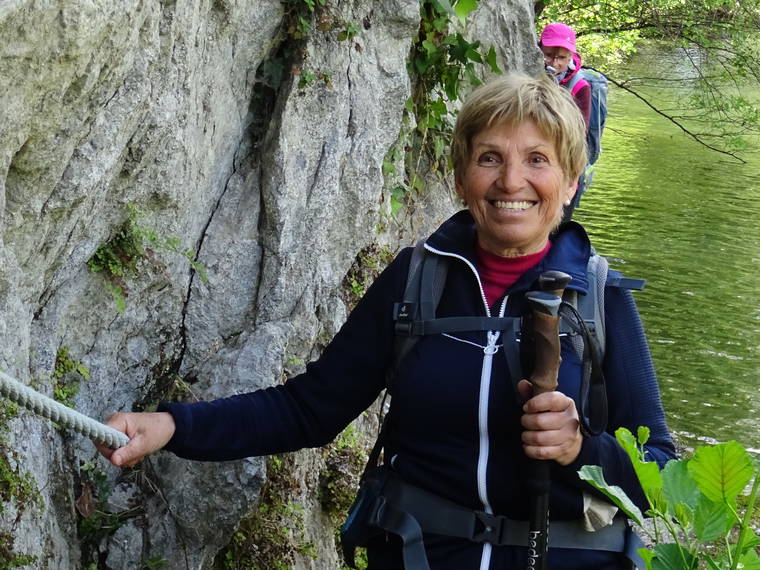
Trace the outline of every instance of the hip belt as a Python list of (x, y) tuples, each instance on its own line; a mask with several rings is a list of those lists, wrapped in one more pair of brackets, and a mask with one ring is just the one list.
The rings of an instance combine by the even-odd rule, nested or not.
[[(388, 474), (382, 492), (376, 499), (369, 518), (368, 524), (397, 535), (403, 540), (403, 557), (406, 570), (429, 570), (422, 535), (426, 533), (462, 538), (478, 543), (530, 547), (528, 523), (489, 513), (468, 509), (441, 497), (404, 482), (392, 474)], [(646, 568), (636, 549), (643, 545), (622, 516), (616, 516), (611, 525), (593, 532), (586, 531), (580, 521), (551, 521), (549, 527), (549, 547), (556, 548), (598, 550), (622, 553), (638, 567)]]

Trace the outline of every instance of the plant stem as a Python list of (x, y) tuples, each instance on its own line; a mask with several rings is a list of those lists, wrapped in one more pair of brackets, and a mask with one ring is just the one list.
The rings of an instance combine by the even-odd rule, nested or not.
[(744, 517), (741, 523), (741, 527), (737, 543), (734, 550), (734, 554), (732, 564), (729, 570), (736, 570), (740, 561), (746, 537), (751, 528), (751, 521), (758, 495), (758, 491), (760, 488), (760, 472), (756, 472), (755, 477), (747, 506), (745, 510)]

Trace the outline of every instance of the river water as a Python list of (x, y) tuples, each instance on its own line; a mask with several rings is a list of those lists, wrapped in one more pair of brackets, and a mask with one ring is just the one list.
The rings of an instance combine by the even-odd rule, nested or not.
[(586, 227), (598, 251), (609, 258), (611, 266), (631, 277), (646, 278), (646, 289), (635, 294), (650, 344), (671, 429), (688, 446), (734, 440), (760, 455), (760, 406), (757, 395), (760, 382), (760, 154), (748, 155), (749, 164), (741, 164), (700, 146), (628, 93), (611, 86), (607, 126), (603, 139), (604, 152), (598, 162), (592, 186), (584, 196), (574, 218)]

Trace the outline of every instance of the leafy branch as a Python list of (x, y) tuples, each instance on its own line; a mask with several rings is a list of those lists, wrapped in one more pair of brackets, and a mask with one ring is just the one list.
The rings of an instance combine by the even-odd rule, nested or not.
[(747, 162), (734, 152), (709, 144), (704, 140), (703, 136), (691, 130), (681, 122), (677, 116), (668, 113), (659, 108), (648, 98), (629, 86), (627, 82), (622, 82), (606, 74), (607, 79), (616, 86), (626, 91), (641, 101), (653, 111), (666, 119), (679, 128), (685, 134), (693, 139), (701, 145), (709, 149), (728, 156), (745, 164)]
[[(737, 2), (729, 0), (699, 0), (695, 2), (683, 2), (679, 0), (613, 0), (600, 3), (590, 0), (571, 0), (567, 2), (537, 2), (537, 30), (552, 21), (564, 21), (576, 29), (579, 50), (585, 61), (619, 78), (612, 82), (641, 100), (652, 110), (667, 119), (694, 141), (709, 149), (743, 162), (740, 156), (760, 133), (760, 114), (749, 94), (756, 91), (760, 80), (760, 0)], [(666, 95), (666, 90), (675, 95), (679, 109), (674, 112), (663, 109), (663, 103), (634, 84), (626, 63), (644, 42), (661, 43), (667, 53), (677, 55), (672, 62), (659, 55), (652, 60), (652, 75), (659, 75), (660, 94)], [(667, 80), (669, 75), (678, 77), (680, 82)], [(697, 123), (706, 128), (695, 129)], [(678, 111), (689, 110), (689, 114)]]
[(422, 0), (420, 4), (420, 29), (411, 51), (408, 66), (413, 83), (412, 94), (404, 108), (404, 127), (409, 130), (407, 141), (402, 139), (389, 152), (384, 163), (385, 175), (397, 175), (395, 164), (403, 158), (405, 172), (402, 181), (391, 192), (392, 214), (398, 212), (410, 194), (424, 192), (426, 176), (432, 172), (444, 176), (450, 169), (446, 156), (446, 150), (454, 124), (455, 108), (467, 88), (481, 84), (477, 66), (486, 65), (493, 73), (500, 73), (494, 47), (485, 52), (478, 41), (471, 42), (464, 37), (464, 25), (469, 14), (478, 8), (479, 0)]

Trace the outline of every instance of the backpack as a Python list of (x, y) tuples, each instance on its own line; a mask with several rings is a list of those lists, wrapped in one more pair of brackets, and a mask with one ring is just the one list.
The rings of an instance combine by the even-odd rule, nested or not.
[[(354, 553), (357, 546), (364, 546), (374, 537), (387, 531), (397, 535), (403, 540), (404, 567), (429, 570), (422, 542), (422, 530), (417, 520), (385, 500), (386, 486), (393, 486), (390, 472), (378, 462), (384, 444), (386, 425), (386, 398), (392, 390), (392, 383), (404, 358), (422, 335), (471, 330), (502, 330), (503, 346), (511, 377), (517, 379), (522, 378), (518, 339), (522, 326), (522, 317), (476, 317), (468, 316), (436, 318), (435, 313), (445, 285), (449, 259), (426, 250), (423, 238), (414, 246), (408, 271), (403, 300), (394, 304), (395, 341), (392, 360), (387, 372), (385, 396), (380, 406), (379, 432), (362, 474), (359, 491), (339, 534), (345, 563), (351, 568), (356, 568)], [(590, 292), (582, 297), (569, 290), (563, 297), (563, 307), (567, 307), (576, 319), (574, 326), (571, 319), (562, 319), (577, 333), (571, 341), (573, 347), (583, 359), (583, 378), (578, 412), (581, 419), (581, 427), (591, 434), (597, 434), (606, 429), (607, 403), (602, 367), (605, 341), (604, 310), (604, 288), (612, 286), (643, 290), (644, 281), (608, 274), (607, 260), (593, 251), (586, 268)], [(439, 498), (415, 492), (403, 484), (398, 488), (417, 497), (414, 501), (424, 507), (439, 504)]]
[(566, 86), (574, 97), (581, 86), (580, 80), (584, 79), (591, 86), (591, 108), (587, 136), (588, 164), (595, 164), (601, 152), (601, 139), (606, 122), (607, 106), (608, 80), (604, 74), (592, 68), (581, 67)]
[[(502, 330), (503, 346), (510, 374), (515, 379), (523, 378), (519, 342), (522, 326), (522, 317), (458, 317), (436, 318), (435, 311), (442, 295), (447, 273), (448, 258), (426, 251), (423, 238), (415, 245), (410, 262), (403, 300), (394, 305), (395, 340), (393, 358), (387, 374), (387, 384), (389, 388), (404, 358), (422, 335), (469, 330)], [(570, 335), (572, 346), (583, 362), (583, 378), (579, 412), (582, 426), (589, 434), (597, 435), (606, 429), (607, 411), (606, 391), (602, 370), (606, 341), (604, 300), (606, 287), (642, 290), (646, 281), (608, 273), (608, 261), (593, 249), (587, 265), (588, 294), (582, 296), (570, 289), (564, 290), (561, 335)]]

